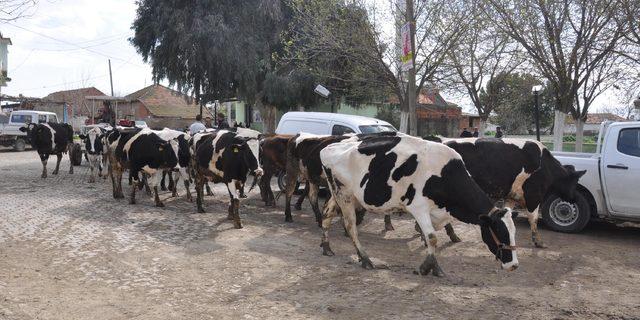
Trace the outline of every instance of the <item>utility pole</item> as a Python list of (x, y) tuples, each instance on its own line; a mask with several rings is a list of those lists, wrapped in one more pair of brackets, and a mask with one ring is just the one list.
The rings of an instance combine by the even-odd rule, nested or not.
[(411, 68), (408, 71), (407, 95), (409, 114), (409, 134), (415, 136), (418, 134), (417, 129), (416, 96), (416, 90), (415, 86), (416, 80), (415, 57), (416, 50), (415, 45), (415, 32), (414, 9), (413, 0), (406, 0), (406, 22), (410, 24), (410, 37), (412, 54), (411, 59), (413, 60)]
[(111, 95), (113, 98), (114, 94), (113, 85), (112, 72), (110, 59), (108, 59), (109, 71), (110, 83), (111, 91)]

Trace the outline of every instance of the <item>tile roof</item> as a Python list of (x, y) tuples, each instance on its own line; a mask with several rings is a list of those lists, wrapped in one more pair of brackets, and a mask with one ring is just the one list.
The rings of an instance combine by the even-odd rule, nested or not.
[[(193, 102), (189, 96), (159, 84), (154, 84), (127, 95), (126, 98), (134, 100), (139, 100), (149, 111), (155, 117), (171, 118), (194, 119), (199, 112), (199, 106)], [(209, 115), (209, 111), (204, 107), (202, 112)]]

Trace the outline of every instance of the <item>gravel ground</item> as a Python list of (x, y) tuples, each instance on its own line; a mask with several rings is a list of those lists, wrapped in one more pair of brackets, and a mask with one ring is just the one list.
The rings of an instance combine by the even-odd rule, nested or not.
[(443, 231), (439, 233), (439, 263), (448, 276), (441, 278), (417, 276), (413, 272), (425, 257), (425, 251), (409, 216), (394, 217), (395, 232), (383, 233), (383, 217), (368, 215), (360, 229), (361, 241), (380, 269), (364, 270), (358, 264), (353, 246), (338, 223), (331, 232), (334, 257), (321, 256), (320, 231), (313, 222), (311, 211), (306, 202), (302, 211), (294, 212), (294, 223), (284, 223), (281, 200), (277, 208), (264, 208), (255, 190), (240, 205), (244, 228), (236, 231), (226, 219), (227, 193), (220, 185), (214, 188), (215, 195), (205, 200), (206, 214), (195, 214), (195, 204), (185, 201), (183, 189), (178, 198), (169, 198), (169, 193), (162, 193), (166, 208), (154, 208), (152, 199), (141, 193), (138, 205), (112, 199), (109, 182), (102, 180), (89, 185), (87, 166), (76, 167), (75, 175), (68, 175), (68, 158), (63, 159), (59, 175), (40, 180), (40, 164), (34, 151), (18, 153), (0, 150), (0, 319), (309, 319), (371, 319), (376, 318), (409, 319), (504, 319), (640, 319), (640, 229), (635, 225), (592, 224), (582, 234), (563, 234), (540, 230), (548, 249), (536, 249), (531, 246), (527, 221), (517, 221), (520, 268), (510, 273), (502, 271), (481, 241), (478, 227), (457, 223), (455, 227), (463, 242), (451, 245)]

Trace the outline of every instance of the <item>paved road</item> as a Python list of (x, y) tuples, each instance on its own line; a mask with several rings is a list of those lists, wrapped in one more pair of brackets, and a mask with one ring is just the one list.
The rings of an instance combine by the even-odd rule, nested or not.
[(362, 270), (357, 263), (353, 247), (336, 224), (332, 240), (336, 257), (324, 257), (319, 253), (320, 232), (313, 222), (308, 205), (294, 215), (294, 223), (283, 223), (282, 207), (264, 209), (254, 190), (240, 208), (245, 229), (235, 230), (226, 219), (226, 191), (219, 186), (213, 189), (217, 196), (206, 198), (207, 214), (194, 214), (196, 206), (183, 198), (171, 199), (165, 192), (166, 208), (154, 208), (152, 199), (142, 195), (137, 206), (112, 199), (109, 184), (104, 181), (88, 184), (88, 167), (77, 167), (74, 175), (68, 175), (68, 159), (63, 160), (60, 175), (40, 180), (40, 165), (35, 151), (21, 153), (0, 152), (0, 319), (172, 319), (391, 318), (504, 318), (535, 319), (548, 318), (639, 319), (640, 312), (640, 228), (597, 224), (578, 236), (541, 231), (549, 249), (541, 250), (530, 247), (527, 222), (518, 222), (518, 239), (521, 267), (513, 273), (504, 273), (481, 243), (478, 228), (459, 223), (455, 225), (463, 242), (452, 246), (444, 233), (440, 233), (440, 263), (448, 277), (440, 279), (413, 275), (413, 271), (424, 258), (424, 250), (408, 216), (393, 218), (396, 231), (382, 234), (382, 218), (368, 216), (361, 228), (361, 240), (376, 263), (386, 268), (370, 271)]

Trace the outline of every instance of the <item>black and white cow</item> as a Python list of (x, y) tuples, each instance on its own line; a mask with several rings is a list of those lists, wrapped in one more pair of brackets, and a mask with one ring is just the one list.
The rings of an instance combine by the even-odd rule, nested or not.
[(57, 157), (56, 167), (52, 173), (54, 175), (58, 175), (59, 167), (63, 153), (69, 153), (70, 167), (69, 173), (73, 175), (73, 161), (71, 160), (73, 155), (73, 129), (69, 124), (59, 123), (50, 123), (34, 124), (32, 123), (18, 129), (22, 132), (26, 132), (31, 145), (36, 149), (41, 160), (43, 167), (41, 178), (47, 178), (46, 164), (50, 155), (55, 154)]
[(203, 192), (204, 184), (208, 181), (216, 183), (224, 183), (227, 187), (230, 196), (229, 219), (234, 221), (234, 228), (242, 228), (238, 210), (239, 206), (240, 192), (238, 186), (244, 185), (248, 173), (252, 173), (259, 178), (263, 172), (259, 166), (258, 161), (247, 142), (249, 138), (241, 137), (235, 132), (227, 130), (217, 130), (192, 142), (195, 149), (194, 165), (197, 199), (197, 209), (198, 213), (204, 213), (203, 202)]
[(178, 166), (178, 160), (179, 146), (177, 140), (166, 141), (159, 136), (153, 131), (149, 129), (144, 129), (139, 131), (125, 141), (120, 139), (115, 151), (116, 156), (120, 162), (128, 164), (129, 173), (133, 181), (131, 191), (130, 204), (136, 204), (135, 194), (138, 187), (142, 188), (142, 182), (140, 178), (140, 171), (150, 176), (149, 184), (152, 188), (154, 192), (155, 205), (159, 207), (165, 207), (159, 198), (158, 189), (161, 176), (163, 170), (170, 170)]
[(538, 212), (540, 204), (549, 191), (553, 191), (566, 201), (572, 201), (575, 195), (578, 180), (587, 171), (575, 171), (574, 166), (563, 166), (549, 151), (543, 144), (535, 140), (525, 139), (468, 138), (462, 139), (455, 139), (439, 138), (443, 143), (452, 148), (461, 155), (467, 169), (475, 181), (486, 194), (495, 201), (504, 199), (506, 207), (520, 207), (526, 210), (532, 234), (532, 241), (536, 247), (545, 247), (537, 231)]
[(322, 214), (319, 208), (318, 201), (318, 197), (319, 187), (325, 184), (325, 179), (322, 174), (322, 165), (320, 159), (320, 152), (326, 147), (334, 143), (350, 138), (350, 136), (325, 136), (306, 133), (301, 133), (290, 138), (287, 145), (286, 168), (286, 185), (285, 222), (293, 222), (290, 205), (298, 179), (306, 181), (307, 185), (307, 194), (318, 225), (321, 226), (322, 220)]
[[(192, 202), (192, 197), (190, 192), (189, 183), (190, 178), (189, 169), (191, 158), (189, 142), (190, 143), (191, 136), (187, 133), (167, 128), (162, 129), (164, 130), (150, 130), (163, 140), (167, 142), (174, 141), (177, 143), (178, 147), (176, 154), (177, 160), (177, 165), (173, 168), (164, 171), (162, 177), (164, 180), (165, 173), (168, 173), (173, 186), (172, 191), (172, 196), (176, 198), (177, 194), (176, 185), (180, 177), (182, 177), (186, 192), (187, 199)], [(177, 171), (178, 175), (174, 181), (171, 171)]]
[(98, 177), (102, 177), (103, 163), (104, 149), (102, 136), (104, 132), (104, 130), (98, 127), (95, 127), (90, 130), (84, 135), (79, 135), (80, 139), (82, 139), (85, 146), (85, 150), (90, 169), (90, 173), (89, 182), (91, 183), (95, 182), (95, 171), (98, 171)]
[(132, 129), (115, 129), (106, 133), (105, 136), (107, 148), (107, 154), (109, 158), (108, 173), (112, 181), (113, 195), (115, 199), (125, 198), (122, 189), (122, 175), (124, 171), (129, 168), (129, 164), (123, 153), (123, 148), (126, 142), (135, 136), (141, 129), (136, 128)]
[(321, 161), (332, 195), (325, 207), (322, 224), (323, 234), (321, 246), (325, 255), (333, 255), (329, 243), (328, 234), (332, 218), (341, 212), (346, 229), (353, 241), (364, 268), (375, 268), (358, 239), (356, 224), (356, 211), (365, 210), (372, 213), (385, 214), (408, 212), (414, 217), (428, 238), (427, 245), (428, 255), (418, 270), (424, 276), (432, 271), (435, 276), (444, 275), (434, 255), (437, 242), (434, 232), (442, 228), (454, 218), (466, 223), (480, 225), (483, 241), (500, 262), (503, 269), (512, 271), (519, 266), (515, 248), (515, 230), (511, 210), (496, 208), (490, 199), (471, 178), (465, 167), (460, 155), (445, 145), (407, 136), (367, 135), (348, 139), (329, 145), (320, 151)]

